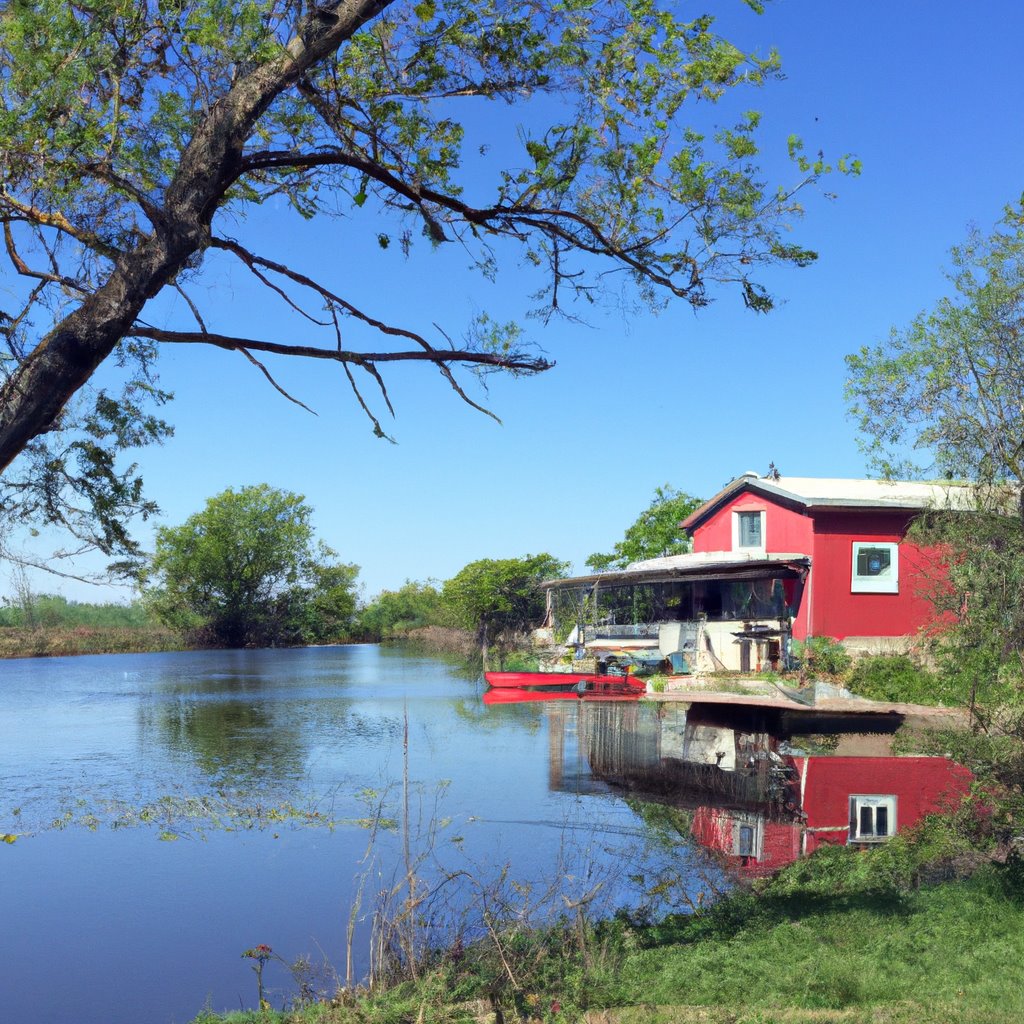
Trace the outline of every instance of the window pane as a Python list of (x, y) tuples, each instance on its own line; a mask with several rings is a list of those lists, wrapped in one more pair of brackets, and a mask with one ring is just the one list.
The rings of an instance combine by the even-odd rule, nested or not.
[(873, 809), (869, 806), (862, 806), (859, 809), (860, 818), (859, 835), (864, 836), (869, 836), (874, 835), (873, 820)]
[(863, 547), (858, 550), (857, 561), (857, 575), (863, 577), (876, 577), (888, 575), (891, 565), (891, 549), (879, 547)]
[(761, 512), (741, 512), (739, 516), (739, 546), (744, 547), (762, 547), (761, 524)]
[(879, 805), (876, 809), (875, 819), (876, 835), (881, 836), (885, 836), (889, 835), (888, 818), (888, 808), (884, 805)]
[(754, 830), (752, 826), (746, 825), (741, 825), (739, 831), (739, 855), (749, 857), (754, 855)]

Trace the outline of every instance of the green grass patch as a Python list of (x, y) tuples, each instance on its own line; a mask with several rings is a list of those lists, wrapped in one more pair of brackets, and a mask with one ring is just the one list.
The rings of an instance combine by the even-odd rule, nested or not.
[(744, 921), (728, 914), (731, 934), (710, 935), (688, 942), (685, 927), (674, 943), (656, 945), (627, 956), (622, 967), (619, 997), (623, 1003), (690, 1004), (770, 1011), (781, 1008), (809, 1010), (875, 1009), (909, 1003), (929, 1011), (918, 1019), (943, 1019), (949, 1008), (956, 1008), (957, 1019), (1018, 1020), (1024, 1018), (1024, 913), (1019, 898), (1009, 898), (1004, 882), (993, 869), (971, 880), (894, 896), (819, 897), (767, 904)]

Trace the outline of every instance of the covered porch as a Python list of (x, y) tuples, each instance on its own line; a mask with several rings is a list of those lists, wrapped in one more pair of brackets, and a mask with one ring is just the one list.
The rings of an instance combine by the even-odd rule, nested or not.
[(627, 569), (545, 582), (549, 628), (577, 659), (593, 658), (599, 669), (627, 665), (672, 675), (703, 674), (718, 671), (753, 672), (784, 669), (788, 666), (793, 619), (798, 614), (811, 561), (804, 555), (738, 556), (734, 553), (698, 553), (660, 558), (631, 564)]

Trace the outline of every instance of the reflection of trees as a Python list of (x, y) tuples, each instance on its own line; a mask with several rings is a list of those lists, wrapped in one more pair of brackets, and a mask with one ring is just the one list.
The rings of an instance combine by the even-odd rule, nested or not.
[(548, 705), (542, 702), (516, 704), (512, 703), (489, 707), (485, 706), (479, 696), (469, 699), (459, 699), (452, 702), (451, 706), (456, 717), (478, 729), (498, 731), (517, 726), (530, 733), (536, 733), (540, 728)]
[(192, 758), (203, 772), (221, 783), (265, 783), (298, 777), (303, 775), (307, 752), (301, 728), (273, 715), (261, 701), (229, 698), (225, 699), (169, 703), (159, 708), (152, 723), (162, 742), (172, 751)]

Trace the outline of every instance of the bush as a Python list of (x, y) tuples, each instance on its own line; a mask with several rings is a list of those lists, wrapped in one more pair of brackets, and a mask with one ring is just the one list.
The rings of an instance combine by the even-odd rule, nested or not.
[(853, 659), (840, 642), (832, 638), (820, 636), (821, 637), (810, 637), (802, 643), (798, 641), (793, 643), (793, 653), (803, 666), (814, 673), (832, 676), (840, 676), (849, 670)]
[(877, 656), (860, 659), (855, 665), (847, 681), (848, 688), (860, 696), (873, 700), (905, 702), (921, 704), (938, 704), (948, 695), (942, 677), (916, 664), (911, 658), (904, 656)]

